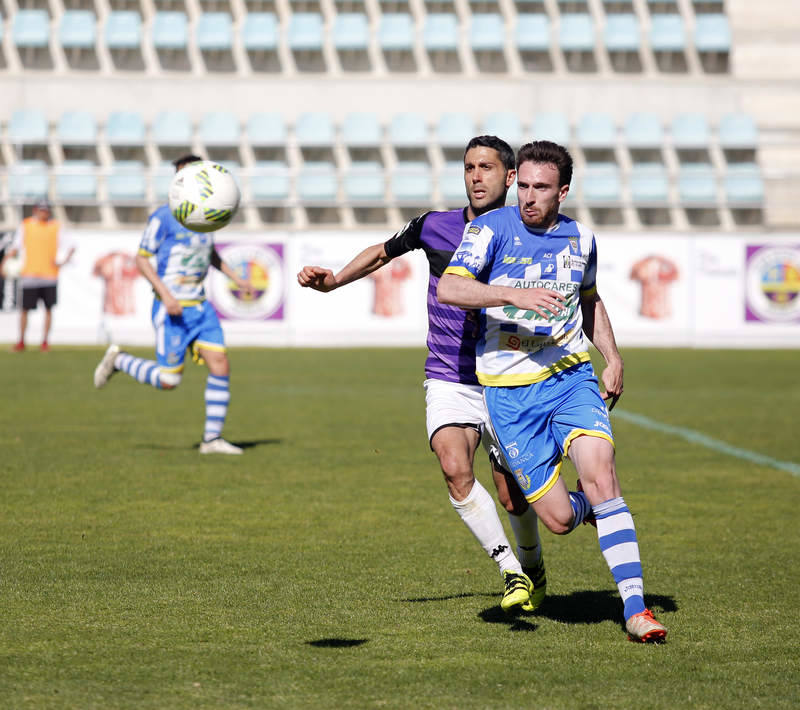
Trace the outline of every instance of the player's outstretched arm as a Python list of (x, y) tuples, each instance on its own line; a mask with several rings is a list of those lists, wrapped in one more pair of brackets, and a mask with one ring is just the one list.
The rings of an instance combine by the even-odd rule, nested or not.
[(565, 299), (561, 294), (545, 288), (521, 289), (486, 284), (470, 277), (446, 273), (441, 277), (437, 290), (439, 302), (470, 309), (511, 305), (522, 310), (530, 310), (546, 319), (563, 310)]
[(335, 275), (331, 270), (316, 266), (304, 266), (297, 275), (298, 283), (304, 287), (308, 287), (321, 292), (328, 292), (369, 275), (391, 261), (391, 257), (386, 254), (384, 243), (379, 243), (366, 248), (355, 257)]
[(172, 294), (160, 278), (155, 270), (148, 257), (141, 253), (136, 255), (136, 265), (140, 272), (151, 284), (155, 292), (161, 300), (170, 315), (181, 315), (183, 310), (181, 304)]
[(604, 398), (608, 403), (609, 411), (616, 404), (623, 391), (623, 379), (624, 363), (617, 346), (611, 322), (604, 304), (598, 294), (594, 292), (591, 296), (581, 298), (584, 332), (606, 361), (607, 366), (603, 371), (601, 378), (605, 389)]

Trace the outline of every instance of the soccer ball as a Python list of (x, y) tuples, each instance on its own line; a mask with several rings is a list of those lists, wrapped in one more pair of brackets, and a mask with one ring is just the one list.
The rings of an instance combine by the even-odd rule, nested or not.
[(168, 194), (169, 209), (176, 219), (189, 230), (199, 232), (211, 232), (226, 226), (233, 218), (238, 208), (240, 197), (240, 191), (232, 174), (224, 167), (212, 161), (198, 161), (189, 164), (177, 172), (171, 182)]
[(12, 280), (18, 278), (21, 274), (23, 265), (22, 260), (18, 255), (14, 257), (8, 257), (3, 265), (3, 271), (2, 276), (6, 279)]

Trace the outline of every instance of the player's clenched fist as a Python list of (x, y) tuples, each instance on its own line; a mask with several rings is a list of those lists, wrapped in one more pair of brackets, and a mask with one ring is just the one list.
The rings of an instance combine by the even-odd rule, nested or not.
[(298, 283), (304, 287), (309, 287), (315, 290), (326, 292), (333, 290), (338, 285), (332, 271), (318, 266), (305, 266), (297, 275)]

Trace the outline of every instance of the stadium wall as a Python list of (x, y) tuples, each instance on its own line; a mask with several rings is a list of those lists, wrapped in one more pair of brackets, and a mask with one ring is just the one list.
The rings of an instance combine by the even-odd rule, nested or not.
[[(770, 347), (800, 347), (800, 234), (700, 234), (691, 236), (649, 232), (640, 235), (605, 233), (597, 238), (600, 261), (597, 281), (621, 346)], [(364, 232), (347, 236), (338, 231), (272, 232), (267, 236), (226, 229), (216, 241), (224, 260), (247, 274), (256, 287), (256, 296), (249, 299), (231, 289), (230, 281), (214, 270), (207, 281), (208, 295), (221, 317), (229, 346), (422, 346), (426, 333), (427, 262), (420, 252), (409, 253), (362, 281), (327, 295), (298, 287), (295, 275), (304, 264), (317, 264), (337, 270), (362, 248), (387, 238), (384, 232)], [(79, 246), (72, 261), (61, 272), (51, 343), (97, 345), (112, 341), (125, 345), (153, 345), (150, 317), (152, 298), (149, 285), (138, 273), (133, 262), (140, 236), (139, 231), (89, 231), (73, 233)], [(14, 298), (6, 298), (0, 316), (0, 341), (13, 342), (18, 334)], [(41, 329), (42, 308), (32, 313), (27, 333), (34, 344)], [(13, 292), (13, 284), (5, 285), (6, 294)]]

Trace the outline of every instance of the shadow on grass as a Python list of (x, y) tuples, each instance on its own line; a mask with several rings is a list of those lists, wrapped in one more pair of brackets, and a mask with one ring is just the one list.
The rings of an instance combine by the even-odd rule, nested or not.
[(311, 641), (307, 641), (306, 644), (318, 648), (344, 648), (360, 646), (366, 643), (368, 639), (355, 639), (333, 638), (328, 638)]
[(497, 597), (497, 592), (492, 593), (463, 593), (436, 597), (402, 598), (395, 601), (404, 602), (419, 603), (441, 601), (446, 601), (465, 598), (478, 597)]
[(538, 629), (538, 625), (533, 622), (534, 617), (530, 614), (525, 614), (524, 612), (510, 613), (504, 612), (500, 606), (498, 605), (482, 610), (478, 615), (486, 623), (504, 624), (509, 627), (509, 631), (516, 632), (533, 632)]
[[(243, 449), (249, 449), (264, 445), (277, 445), (283, 443), (284, 439), (259, 439), (261, 440), (240, 441), (228, 440), (233, 444)], [(156, 450), (154, 451), (165, 450), (185, 450), (186, 447), (180, 444), (168, 445), (170, 444), (158, 444), (149, 442), (136, 445), (134, 448), (139, 449)], [(192, 445), (191, 449), (197, 451), (201, 443), (198, 442)]]
[[(624, 621), (622, 615), (622, 604), (618, 594), (611, 590), (595, 590), (593, 591), (578, 591), (565, 595), (548, 595), (541, 606), (534, 612), (535, 616), (547, 618), (558, 622), (574, 624), (594, 624), (610, 621), (616, 622), (624, 629)], [(662, 612), (675, 612), (679, 607), (672, 596), (647, 594), (645, 600), (648, 608), (652, 610), (657, 617)], [(503, 614), (498, 606), (481, 612), (481, 616), (486, 621), (492, 623), (498, 621), (493, 617)]]

